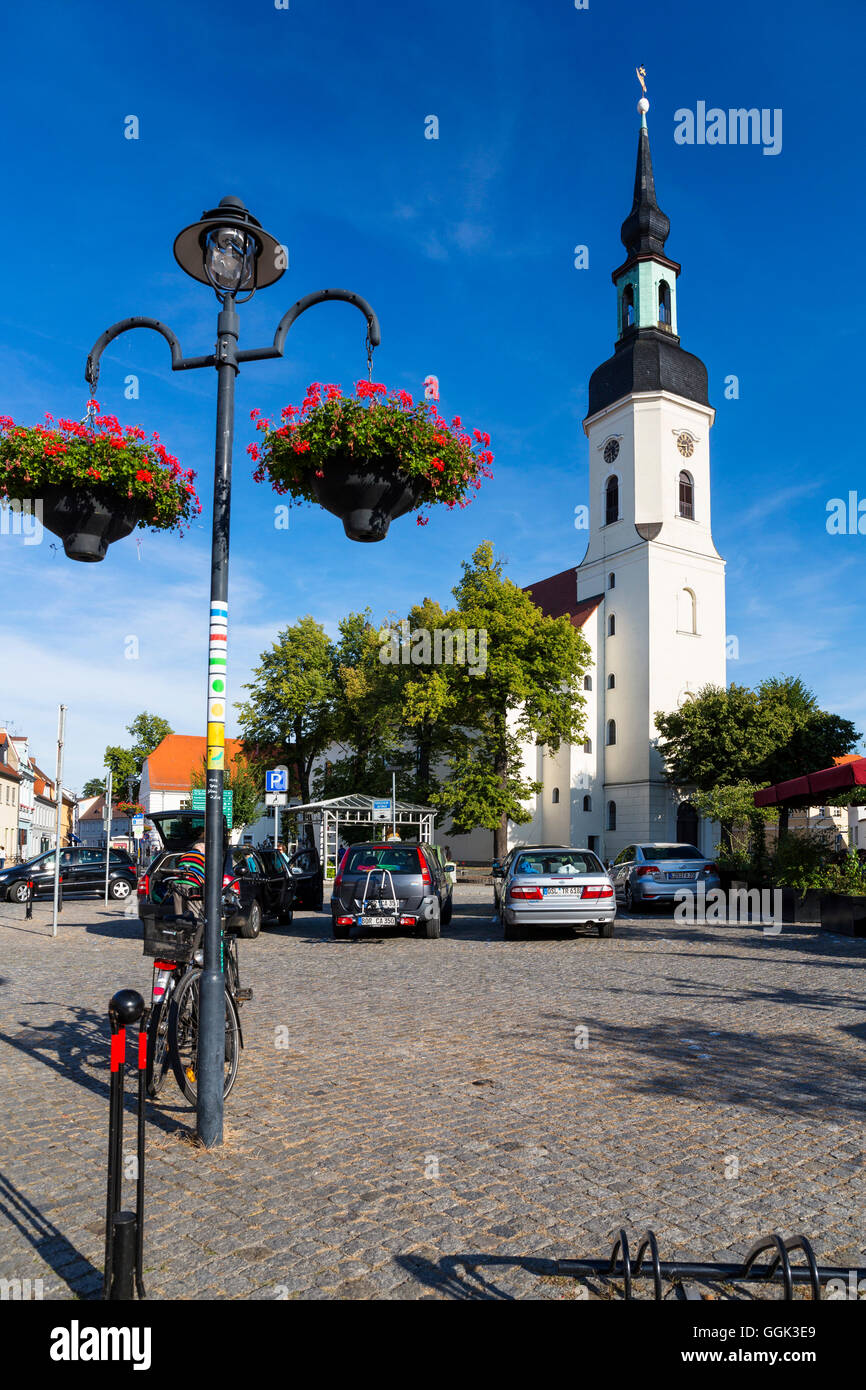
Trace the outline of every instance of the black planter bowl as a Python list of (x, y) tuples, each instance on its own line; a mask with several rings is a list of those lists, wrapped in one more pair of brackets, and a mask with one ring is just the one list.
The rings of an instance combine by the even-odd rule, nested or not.
[(143, 511), (140, 503), (132, 499), (120, 499), (115, 495), (103, 494), (86, 487), (72, 488), (48, 484), (40, 493), (43, 526), (61, 539), (68, 559), (89, 563), (103, 561), (108, 545), (128, 535), (143, 517)]
[(423, 481), (403, 472), (397, 460), (382, 459), (365, 460), (346, 454), (333, 456), (322, 464), (323, 477), (312, 476), (311, 484), (319, 505), (342, 520), (345, 533), (352, 540), (371, 543), (385, 539), (391, 521), (409, 512), (417, 503)]

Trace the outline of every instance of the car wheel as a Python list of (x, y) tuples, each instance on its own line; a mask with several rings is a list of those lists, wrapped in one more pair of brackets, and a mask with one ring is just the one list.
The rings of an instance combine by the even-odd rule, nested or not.
[(339, 925), (335, 917), (332, 924), (333, 935), (336, 940), (345, 940), (349, 939), (351, 927), (346, 924)]
[(615, 928), (615, 923), (614, 919), (609, 920), (609, 921), (598, 924), (598, 933), (600, 937), (607, 938), (613, 937)]
[(262, 924), (262, 911), (258, 900), (254, 900), (250, 908), (247, 920), (241, 924), (238, 935), (246, 939), (253, 939), (257, 938), (260, 932)]
[(112, 898), (116, 900), (122, 900), (129, 896), (131, 891), (131, 887), (127, 880), (119, 878), (112, 881), (109, 886), (109, 893)]
[(453, 913), (453, 898), (450, 894), (447, 901), (443, 906), (441, 910), (441, 925), (446, 926), (451, 922)]
[(441, 915), (438, 909), (434, 916), (429, 917), (424, 924), (424, 936), (429, 939), (438, 939), (441, 935)]
[(19, 903), (27, 903), (29, 896), (29, 890), (27, 881), (21, 879), (14, 887), (11, 891), (10, 895), (13, 900)]
[(636, 914), (642, 910), (642, 904), (638, 903), (633, 894), (631, 885), (627, 884), (625, 890), (625, 907), (627, 912)]

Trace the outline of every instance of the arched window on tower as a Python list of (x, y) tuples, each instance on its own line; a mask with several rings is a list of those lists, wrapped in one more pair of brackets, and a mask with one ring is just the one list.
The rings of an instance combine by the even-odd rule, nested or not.
[(611, 524), (619, 519), (619, 492), (618, 479), (615, 475), (607, 480), (605, 487), (605, 525)]
[(591, 738), (587, 737), (584, 742), (583, 747), (583, 751), (588, 754), (592, 754), (592, 742)]
[(679, 843), (697, 846), (698, 838), (698, 814), (694, 805), (689, 802), (683, 802), (678, 805), (676, 827), (676, 838)]
[(615, 614), (611, 614), (608, 619), (608, 636), (612, 636), (616, 634), (616, 621)]
[(589, 674), (584, 677), (584, 691), (592, 691), (592, 678)]
[(552, 804), (558, 804), (560, 799), (559, 787), (552, 788)]
[(610, 572), (608, 578), (608, 588), (611, 589), (615, 588), (616, 582), (616, 577), (614, 572)]
[(616, 744), (617, 740), (616, 721), (612, 719), (607, 722), (607, 729), (606, 742), (608, 746), (612, 746)]
[(606, 827), (608, 831), (615, 831), (617, 827), (616, 804), (614, 801), (609, 801), (607, 805), (607, 823)]
[(607, 684), (607, 688), (610, 690), (616, 688), (616, 677), (614, 673), (610, 673), (608, 677)]
[(592, 801), (590, 795), (585, 795), (583, 798), (583, 811), (588, 813), (592, 811)]
[(629, 284), (624, 288), (622, 298), (622, 332), (635, 326), (634, 288), (633, 285)]
[(667, 282), (663, 280), (659, 283), (658, 292), (658, 324), (671, 327), (671, 303), (670, 288)]
[(691, 474), (684, 470), (679, 473), (679, 516), (694, 520), (694, 482)]
[(691, 588), (685, 587), (679, 591), (678, 598), (677, 631), (685, 633), (697, 634), (696, 595)]

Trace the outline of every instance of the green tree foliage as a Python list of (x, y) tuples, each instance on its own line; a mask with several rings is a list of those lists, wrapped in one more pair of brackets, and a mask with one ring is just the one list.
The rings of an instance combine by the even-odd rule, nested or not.
[(249, 699), (236, 706), (247, 756), (257, 768), (283, 763), (290, 767), (295, 785), (304, 803), (310, 800), (310, 774), (314, 760), (329, 747), (335, 732), (335, 711), (339, 693), (333, 644), (320, 624), (309, 615), (280, 631), (276, 642), (262, 656), (251, 683), (243, 687), (251, 693)]
[(103, 794), (105, 790), (105, 778), (91, 778), (85, 784), (81, 794), (82, 798), (87, 798), (99, 796)]
[(525, 777), (519, 745), (531, 739), (555, 752), (563, 740), (578, 741), (582, 732), (584, 705), (581, 682), (590, 662), (589, 644), (567, 617), (547, 618), (524, 591), (503, 575), (503, 562), (495, 556), (493, 544), (485, 540), (477, 548), (453, 591), (460, 625), (486, 634), (486, 670), (456, 665), (452, 668), (453, 694), (449, 698), (449, 716), (471, 733), (471, 745), (452, 760), (451, 774), (435, 800), (451, 814), (454, 832), (472, 822), (494, 829), (494, 856), (506, 853), (508, 820), (522, 824), (532, 818), (522, 802), (539, 790), (539, 784)]
[[(105, 764), (113, 773), (113, 798), (128, 797), (131, 783), (132, 797), (136, 798), (144, 762), (165, 737), (174, 732), (169, 722), (160, 716), (143, 711), (126, 728), (134, 741), (131, 749), (116, 745), (107, 747), (105, 751)], [(90, 779), (87, 788), (99, 784), (99, 793), (88, 794), (101, 794), (105, 789), (104, 779)]]

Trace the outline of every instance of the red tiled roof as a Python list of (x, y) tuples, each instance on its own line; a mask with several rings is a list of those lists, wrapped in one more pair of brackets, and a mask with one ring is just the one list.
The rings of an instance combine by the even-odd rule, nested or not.
[(581, 628), (603, 600), (602, 594), (581, 600), (577, 599), (577, 569), (572, 567), (526, 587), (524, 590), (547, 617), (569, 616), (574, 627)]
[[(200, 772), (206, 753), (206, 738), (202, 736), (193, 736), (169, 734), (147, 758), (150, 790), (190, 790), (192, 772)], [(241, 740), (227, 738), (225, 742), (227, 762), (231, 764), (242, 750)]]

